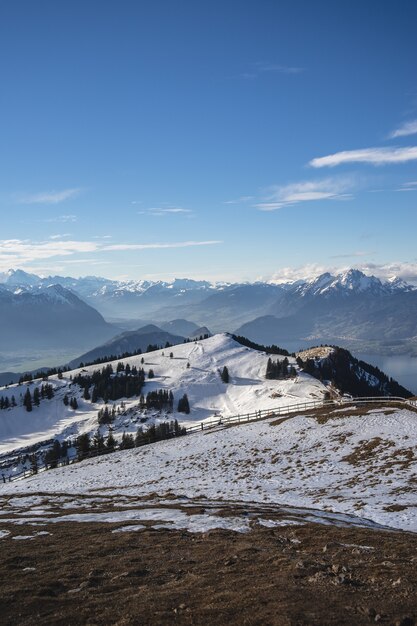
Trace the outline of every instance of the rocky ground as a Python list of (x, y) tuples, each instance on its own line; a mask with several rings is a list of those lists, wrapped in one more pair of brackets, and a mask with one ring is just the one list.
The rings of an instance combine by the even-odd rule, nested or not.
[(254, 524), (250, 532), (240, 533), (222, 529), (199, 533), (146, 526), (140, 530), (120, 532), (121, 523), (80, 523), (16, 524), (11, 521), (2, 523), (0, 574), (0, 612), (2, 625), (70, 625), (191, 624), (348, 626), (377, 623), (395, 626), (414, 626), (417, 616), (417, 535), (409, 533), (318, 524), (292, 525), (270, 528)]

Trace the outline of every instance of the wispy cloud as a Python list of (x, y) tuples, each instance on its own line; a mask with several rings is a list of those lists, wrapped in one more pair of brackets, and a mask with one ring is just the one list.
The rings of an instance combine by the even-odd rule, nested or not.
[(50, 223), (56, 223), (54, 222), (61, 223), (72, 223), (77, 221), (78, 219), (79, 218), (75, 215), (71, 214), (67, 215), (61, 215), (51, 218), (46, 219), (43, 221)]
[(276, 186), (270, 187), (267, 191), (269, 192), (262, 201), (254, 205), (261, 211), (272, 211), (303, 202), (307, 202), (323, 200), (338, 200), (350, 198), (352, 196), (347, 192), (353, 188), (353, 182), (351, 178), (327, 178), (314, 181), (304, 181), (284, 186)]
[(58, 204), (78, 195), (81, 191), (81, 188), (71, 188), (59, 191), (51, 191), (29, 194), (19, 194), (15, 196), (16, 202), (24, 204)]
[(152, 207), (141, 211), (138, 211), (138, 213), (143, 215), (147, 214), (153, 216), (160, 216), (160, 217), (172, 215), (188, 215), (192, 214), (192, 210), (179, 207)]
[(248, 202), (254, 199), (254, 196), (250, 196), (249, 195), (245, 196), (242, 196), (238, 198), (222, 202), (224, 203), (222, 204), (228, 204), (232, 205), (237, 204), (243, 204)]
[(70, 237), (72, 235), (68, 233), (63, 233), (65, 234), (58, 234), (52, 235), (48, 238), (51, 240), (58, 240)]
[(367, 163), (375, 165), (383, 165), (393, 163), (405, 163), (409, 161), (417, 160), (417, 147), (413, 146), (409, 147), (401, 148), (396, 147), (390, 148), (370, 148), (355, 150), (338, 152), (327, 156), (315, 158), (310, 161), (309, 165), (315, 168), (330, 167), (334, 167), (342, 164), (351, 163)]
[(409, 182), (403, 183), (400, 188), (399, 188), (395, 191), (404, 192), (413, 191), (417, 191), (417, 181), (411, 181)]
[(191, 247), (217, 245), (224, 242), (217, 240), (169, 242), (165, 243), (111, 244), (95, 241), (79, 241), (56, 239), (44, 241), (37, 241), (14, 239), (0, 240), (0, 270), (12, 267), (21, 267), (41, 260), (52, 259), (59, 257), (70, 257), (79, 254), (87, 254), (123, 251), (128, 251), (187, 248)]
[(349, 258), (359, 258), (368, 256), (372, 254), (374, 254), (374, 252), (368, 251), (355, 251), (355, 252), (336, 254), (338, 255), (332, 255), (328, 258), (340, 259), (344, 258), (348, 259)]
[(417, 134), (417, 120), (413, 120), (405, 123), (401, 126), (395, 130), (390, 133), (389, 138), (395, 138)]
[(182, 248), (215, 245), (223, 243), (221, 240), (209, 240), (205, 241), (190, 241), (171, 243), (161, 243), (139, 244), (114, 244), (101, 247), (102, 251), (136, 250), (159, 249)]
[(253, 62), (249, 67), (249, 69), (241, 74), (241, 77), (247, 79), (253, 79), (263, 74), (271, 73), (293, 75), (302, 73), (306, 69), (301, 67), (268, 62), (264, 61)]

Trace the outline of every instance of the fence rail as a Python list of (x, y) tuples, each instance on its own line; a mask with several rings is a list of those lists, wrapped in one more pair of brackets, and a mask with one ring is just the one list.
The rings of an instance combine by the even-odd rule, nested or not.
[[(347, 407), (352, 405), (375, 404), (388, 404), (409, 406), (417, 410), (417, 400), (411, 400), (394, 396), (387, 397), (374, 397), (340, 398), (333, 400), (316, 400), (303, 402), (282, 407), (278, 407), (225, 417), (217, 416), (186, 428), (186, 435), (193, 434), (199, 432), (209, 432), (217, 428), (232, 425), (247, 423), (264, 419), (296, 415), (301, 412), (324, 408)], [(75, 455), (60, 461), (54, 462), (53, 467), (49, 465), (39, 465), (35, 473), (32, 469), (27, 469), (18, 474), (6, 477), (2, 476), (3, 482), (10, 482), (23, 479), (46, 470), (71, 464), (87, 459), (117, 451), (117, 447), (113, 450), (90, 451), (81, 458)], [(143, 445), (150, 445), (145, 443)]]
[(218, 416), (187, 428), (187, 434), (199, 431), (210, 429), (217, 426), (222, 426), (230, 424), (234, 424), (245, 423), (262, 419), (291, 415), (292, 413), (330, 407), (341, 406), (348, 406), (354, 404), (379, 404), (383, 403), (398, 404), (403, 404), (417, 407), (417, 401), (410, 401), (404, 398), (392, 396), (390, 397), (371, 397), (349, 398), (342, 398), (335, 400), (313, 401), (303, 402), (286, 406), (260, 410), (248, 413), (244, 413), (228, 417)]

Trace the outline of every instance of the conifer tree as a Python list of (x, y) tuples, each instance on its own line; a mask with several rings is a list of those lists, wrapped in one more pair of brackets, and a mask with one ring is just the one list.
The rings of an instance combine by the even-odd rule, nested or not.
[(178, 411), (187, 414), (191, 413), (190, 412), (190, 408), (187, 394), (184, 394), (182, 398), (179, 400), (177, 409)]
[(31, 412), (32, 410), (32, 399), (31, 394), (29, 388), (27, 388), (26, 392), (24, 397), (23, 404), (25, 407), (27, 412)]
[(225, 365), (221, 373), (221, 380), (225, 383), (229, 383), (229, 374), (228, 369)]
[(108, 436), (106, 440), (106, 446), (107, 450), (112, 451), (114, 451), (116, 445), (116, 441), (112, 433), (112, 431), (109, 431)]
[(79, 460), (81, 460), (87, 456), (90, 451), (91, 447), (90, 437), (88, 433), (85, 433), (77, 437), (76, 444), (77, 452)]

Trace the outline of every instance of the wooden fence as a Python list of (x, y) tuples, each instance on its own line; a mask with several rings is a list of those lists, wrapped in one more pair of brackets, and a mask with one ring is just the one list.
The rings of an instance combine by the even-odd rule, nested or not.
[[(291, 416), (318, 409), (344, 407), (369, 404), (388, 404), (404, 406), (409, 406), (417, 410), (417, 400), (410, 400), (400, 397), (391, 396), (389, 397), (374, 397), (342, 398), (335, 400), (309, 401), (278, 407), (225, 417), (217, 416), (186, 428), (186, 435), (193, 434), (203, 431), (207, 432), (214, 429), (237, 425), (270, 418)], [(92, 451), (80, 458), (76, 455), (66, 458), (51, 465), (38, 465), (37, 470), (27, 469), (12, 476), (0, 476), (0, 485), (2, 479), (4, 483), (23, 479), (38, 473), (98, 456), (111, 453), (118, 450), (117, 446), (114, 450), (99, 450)], [(143, 445), (150, 445), (145, 443)]]

